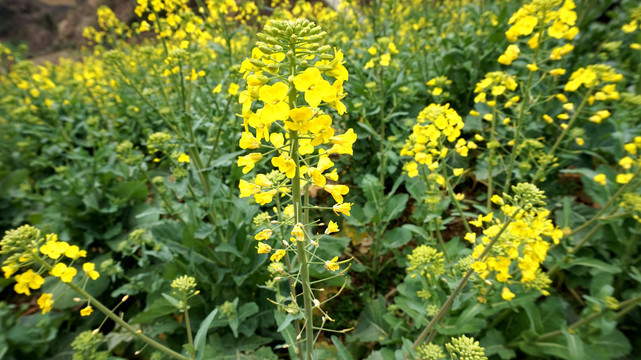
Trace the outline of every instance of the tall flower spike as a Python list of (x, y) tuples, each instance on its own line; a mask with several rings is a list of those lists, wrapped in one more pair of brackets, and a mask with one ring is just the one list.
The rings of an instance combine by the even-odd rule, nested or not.
[[(240, 147), (244, 149), (256, 149), (250, 154), (239, 157), (238, 166), (244, 166), (243, 173), (251, 172), (267, 154), (275, 154), (264, 163), (275, 169), (267, 174), (258, 174), (252, 182), (241, 180), (239, 185), (242, 197), (252, 196), (257, 203), (265, 205), (277, 199), (276, 218), (283, 219), (278, 226), (287, 227), (288, 231), (276, 233), (275, 228), (263, 229), (253, 237), (260, 242), (255, 246), (257, 253), (270, 257), (272, 273), (288, 272), (297, 274), (302, 287), (304, 305), (305, 359), (311, 359), (314, 341), (313, 308), (320, 308), (309, 283), (309, 264), (310, 250), (318, 246), (321, 237), (339, 230), (335, 223), (322, 233), (311, 239), (310, 219), (303, 212), (303, 205), (308, 206), (310, 188), (318, 187), (329, 193), (336, 203), (333, 208), (335, 213), (348, 215), (352, 204), (344, 202), (343, 196), (348, 194), (349, 187), (338, 183), (338, 173), (330, 157), (339, 154), (352, 154), (356, 135), (351, 128), (342, 133), (332, 128), (333, 121), (330, 108), (342, 115), (347, 109), (341, 101), (344, 96), (343, 85), (349, 74), (343, 64), (343, 53), (326, 45), (319, 44), (326, 34), (313, 23), (303, 19), (269, 22), (257, 36), (260, 40), (252, 52), (252, 57), (244, 60), (240, 70), (247, 79), (246, 89), (240, 93), (244, 131), (241, 136)], [(323, 260), (328, 272), (340, 271), (339, 256)], [(291, 286), (293, 302), (283, 306), (299, 309), (296, 293), (301, 290)], [(290, 251), (296, 252), (296, 264), (287, 257), (287, 269), (279, 262)], [(282, 200), (278, 194), (289, 197)], [(289, 234), (284, 238), (278, 239), (282, 234)], [(268, 153), (260, 152), (264, 148)]]

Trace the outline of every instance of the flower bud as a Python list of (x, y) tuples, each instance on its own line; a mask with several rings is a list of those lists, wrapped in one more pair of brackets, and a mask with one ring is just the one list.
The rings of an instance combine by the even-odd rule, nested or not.
[(317, 52), (322, 53), (324, 53), (330, 50), (331, 50), (331, 46), (329, 45), (324, 45), (320, 47), (319, 47), (317, 51)]
[(266, 66), (266, 64), (261, 61), (257, 59), (252, 59), (254, 58), (250, 59), (249, 58), (249, 62), (253, 65), (257, 67), (262, 68)]

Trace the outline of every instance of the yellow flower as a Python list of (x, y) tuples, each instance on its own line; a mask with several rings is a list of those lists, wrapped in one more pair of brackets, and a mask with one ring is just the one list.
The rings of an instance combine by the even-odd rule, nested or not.
[(470, 232), (465, 234), (464, 239), (468, 241), (473, 244), (475, 243), (476, 239), (476, 234), (472, 232)]
[(619, 165), (623, 167), (624, 169), (629, 170), (632, 166), (634, 164), (634, 160), (631, 158), (627, 156), (626, 156), (619, 160)]
[(232, 83), (229, 86), (228, 90), (228, 94), (234, 96), (238, 94), (239, 86), (238, 84)]
[(504, 205), (504, 201), (499, 195), (495, 194), (490, 198), (491, 202), (495, 204), (500, 206)]
[(50, 311), (53, 308), (54, 302), (52, 299), (52, 294), (46, 293), (44, 293), (38, 298), (37, 303), (41, 310), (42, 308), (42, 313), (43, 315)]
[(539, 68), (536, 63), (531, 63), (526, 65), (528, 69), (532, 72), (534, 72), (538, 70), (539, 70)]
[[(288, 130), (292, 130), (304, 133), (308, 131), (312, 125), (310, 121), (312, 118), (313, 114), (312, 110), (308, 107), (300, 107), (300, 108), (289, 109), (289, 116), (290, 122), (289, 120), (285, 122), (285, 126)], [(330, 121), (331, 124), (331, 118)]]
[(279, 261), (285, 256), (286, 252), (285, 250), (281, 249), (277, 250), (276, 249), (275, 253), (270, 256), (270, 260), (273, 262), (275, 262)]
[(70, 283), (73, 279), (76, 274), (77, 274), (77, 270), (62, 263), (57, 263), (50, 272), (51, 275), (58, 277), (64, 282), (66, 283)]
[(239, 142), (239, 146), (243, 149), (255, 149), (260, 148), (260, 143), (251, 133), (247, 132), (243, 132), (241, 135), (241, 138)]
[(291, 232), (291, 235), (295, 237), (297, 241), (302, 241), (305, 239), (304, 232), (302, 224), (298, 223), (299, 224), (296, 224)]
[(338, 225), (336, 222), (332, 221), (330, 221), (325, 231), (325, 234), (329, 234), (334, 233), (339, 231)]
[(558, 69), (553, 69), (548, 72), (549, 75), (554, 76), (560, 76), (565, 74), (566, 72), (566, 70), (561, 68), (556, 68)]
[(580, 146), (583, 146), (585, 141), (584, 140), (584, 139), (579, 137), (575, 139), (576, 144)]
[(616, 177), (616, 182), (621, 184), (625, 184), (631, 181), (634, 176), (634, 174), (630, 173), (626, 174), (618, 174)]
[(262, 241), (270, 239), (272, 235), (272, 230), (270, 229), (265, 229), (261, 231), (254, 236), (255, 240)]
[(268, 245), (261, 242), (259, 242), (256, 248), (258, 254), (265, 254), (271, 252), (272, 247)]
[(507, 301), (511, 301), (515, 296), (515, 294), (510, 291), (509, 288), (505, 287), (503, 287), (502, 292), (502, 298)]
[(346, 195), (349, 191), (348, 187), (344, 185), (327, 185), (323, 188), (328, 192), (329, 192), (337, 203), (340, 204), (344, 202), (342, 195)]
[(80, 310), (80, 315), (83, 316), (88, 316), (93, 312), (93, 308), (90, 306), (88, 306)]
[(98, 279), (100, 275), (98, 271), (95, 270), (95, 264), (90, 262), (88, 262), (83, 264), (83, 271), (93, 280), (94, 280)]
[(354, 204), (350, 203), (344, 203), (346, 202), (339, 204), (335, 204), (332, 209), (337, 215), (340, 213), (342, 213), (348, 216), (350, 216), (351, 206)]
[(294, 78), (294, 85), (298, 91), (304, 92), (305, 101), (312, 107), (318, 107), (322, 101), (329, 102), (335, 101), (336, 97), (336, 91), (330, 83), (322, 78), (321, 74), (318, 68), (314, 67), (309, 67), (305, 71)]
[(239, 156), (238, 160), (237, 161), (237, 166), (239, 167), (243, 166), (244, 168), (242, 170), (243, 174), (246, 174), (254, 168), (256, 162), (262, 159), (262, 154), (260, 153), (250, 153), (250, 154), (243, 156)]
[(74, 260), (76, 260), (81, 257), (86, 257), (86, 251), (84, 250), (80, 250), (78, 246), (74, 245), (70, 245), (65, 252), (65, 256)]
[(178, 158), (177, 161), (180, 163), (190, 163), (190, 157), (187, 155), (183, 153), (181, 153)]
[(336, 262), (338, 259), (338, 257), (334, 257), (332, 260), (328, 261), (326, 261), (324, 266), (327, 270), (331, 271), (335, 271), (339, 270), (340, 267), (339, 266)]
[(459, 176), (463, 173), (464, 169), (462, 168), (457, 168), (453, 169), (453, 175), (455, 176)]
[(337, 153), (340, 154), (346, 154), (353, 155), (352, 147), (357, 138), (357, 136), (350, 127), (347, 132), (341, 135), (335, 136), (331, 139), (332, 144), (333, 142), (333, 147), (328, 150), (327, 153), (329, 155)]
[(20, 266), (18, 264), (14, 263), (1, 267), (5, 277), (7, 279), (18, 270), (20, 269)]
[[(45, 255), (52, 259), (56, 260), (57, 259), (66, 252), (69, 247), (69, 243), (56, 241), (58, 235), (50, 234), (46, 237), (49, 239), (40, 249), (40, 252)], [(54, 236), (49, 236), (49, 235), (53, 235)]]
[(25, 272), (21, 274), (15, 276), (16, 282), (18, 282), (14, 285), (14, 289), (16, 293), (21, 294), (30, 295), (30, 289), (39, 289), (44, 283), (44, 278), (30, 269)]
[(278, 157), (273, 157), (271, 160), (273, 166), (278, 167), (279, 171), (284, 174), (289, 178), (294, 178), (296, 171), (296, 166), (294, 161), (285, 154), (282, 154)]
[(381, 55), (380, 64), (381, 66), (386, 67), (390, 65), (391, 59), (391, 55), (388, 53)]
[(290, 109), (286, 100), (288, 95), (289, 87), (282, 82), (278, 82), (273, 85), (264, 85), (259, 90), (259, 100), (264, 102), (264, 106), (261, 112), (260, 119), (265, 123), (270, 124), (275, 121), (288, 119)]
[(634, 143), (629, 143), (624, 145), (624, 149), (628, 154), (633, 155), (637, 154), (637, 145)]

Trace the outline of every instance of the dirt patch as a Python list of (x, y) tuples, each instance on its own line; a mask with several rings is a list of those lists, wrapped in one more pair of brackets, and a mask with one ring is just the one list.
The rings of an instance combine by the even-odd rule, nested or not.
[(78, 48), (86, 42), (82, 35), (82, 30), (88, 26), (97, 26), (96, 11), (102, 5), (110, 6), (121, 21), (129, 22), (134, 18), (133, 10), (135, 2), (128, 0), (5, 0), (0, 3), (0, 41), (16, 44), (25, 43), (29, 46), (29, 57), (39, 57), (46, 54), (56, 54), (62, 50)]

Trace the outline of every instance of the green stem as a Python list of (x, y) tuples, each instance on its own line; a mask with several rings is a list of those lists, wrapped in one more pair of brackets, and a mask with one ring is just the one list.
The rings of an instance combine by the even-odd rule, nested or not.
[[(304, 309), (305, 352), (304, 359), (309, 360), (313, 359), (314, 336), (312, 294), (309, 277), (309, 265), (307, 255), (306, 246), (308, 242), (307, 235), (308, 233), (304, 227), (305, 240), (301, 241), (296, 241), (296, 248), (298, 259), (300, 263), (300, 280), (302, 285)], [(295, 164), (295, 175), (292, 181), (292, 200), (294, 208), (294, 225), (304, 222), (300, 181), (300, 155), (298, 149), (298, 132), (294, 130), (290, 130), (291, 152), (291, 157)], [(296, 108), (297, 91), (293, 84), (290, 84), (289, 97), (289, 105), (290, 109)], [(290, 56), (290, 73), (292, 77), (296, 76), (296, 60), (295, 56)], [(296, 47), (296, 40), (290, 41), (290, 49), (295, 55)]]
[[(623, 309), (615, 314), (615, 318), (619, 318), (636, 307), (641, 301), (641, 295), (636, 297), (620, 303), (620, 307)], [(592, 314), (576, 322), (568, 327), (568, 331), (574, 330), (582, 326), (587, 324), (593, 320), (605, 314), (604, 310)], [(562, 334), (562, 330), (557, 330), (541, 335), (530, 342), (533, 343), (553, 338)]]
[[(474, 269), (469, 269), (434, 317), (421, 333), (413, 344), (412, 349), (416, 349), (429, 334), (431, 339), (436, 326), (447, 314), (451, 305), (456, 297), (466, 285), (469, 279), (474, 272)], [(478, 262), (487, 255), (496, 242), (506, 230), (508, 226), (512, 221), (514, 217), (509, 217), (506, 222), (494, 238), (489, 243), (477, 260)], [(408, 359), (409, 354), (404, 358)], [(518, 215), (518, 212), (513, 215)]]
[(583, 224), (572, 231), (569, 235), (570, 236), (574, 235), (593, 224), (594, 222), (598, 221), (605, 211), (613, 204), (616, 199), (630, 187), (633, 182), (641, 172), (641, 166), (635, 172), (632, 179), (627, 183), (622, 185), (614, 195), (610, 197), (610, 198), (602, 207), (593, 218)]
[[(512, 174), (518, 150), (519, 143), (524, 121), (523, 122), (526, 111), (530, 108), (532, 97), (530, 93), (534, 72), (530, 71), (523, 93), (526, 98), (520, 108), (515, 133), (514, 142), (512, 149), (506, 174), (506, 181), (504, 187), (503, 186), (504, 191), (508, 191), (511, 184)], [(534, 56), (534, 64), (538, 61), (539, 54), (542, 43), (543, 34), (545, 26), (545, 22), (543, 21), (546, 17), (546, 12), (543, 13), (539, 21), (538, 44), (540, 45), (536, 48)]]
[[(140, 340), (169, 356), (175, 359), (184, 360), (189, 360), (189, 358), (173, 350), (145, 335), (141, 332), (130, 325), (95, 298), (84, 290), (71, 282), (65, 284), (82, 296), (82, 297), (86, 299), (101, 312)], [(52, 268), (48, 263), (37, 255), (33, 254), (33, 255), (37, 262), (44, 266), (49, 272)]]
[(472, 232), (472, 231), (468, 223), (465, 215), (461, 207), (460, 202), (456, 198), (451, 184), (450, 183), (447, 173), (447, 166), (443, 165), (443, 174), (444, 180), (448, 193), (450, 197), (461, 217), (464, 226), (467, 232)]
[[(486, 204), (487, 212), (491, 212), (492, 207), (491, 198), (493, 194), (493, 170), (495, 133), (495, 127), (497, 111), (496, 110), (496, 105), (493, 108), (491, 123), (490, 132), (490, 142), (488, 160), (488, 184)], [(494, 98), (496, 104), (496, 98), (495, 96)]]
[(437, 238), (440, 246), (447, 262), (450, 263), (451, 261), (448, 255), (442, 235), (440, 229), (440, 218), (435, 218), (434, 222)]
[(549, 163), (553, 161), (554, 154), (563, 139), (578, 117), (582, 110), (586, 104), (592, 92), (592, 87), (584, 97), (578, 108), (557, 139), (550, 150), (544, 157), (542, 162), (533, 178), (532, 183), (536, 183), (544, 172), (547, 167)]
[[(188, 311), (187, 298), (186, 293), (183, 293), (183, 311), (185, 315), (185, 324), (187, 332), (188, 339), (189, 345), (190, 345), (192, 349), (194, 349), (194, 345), (192, 333)], [(191, 355), (191, 359), (193, 360), (195, 357), (195, 350)]]

